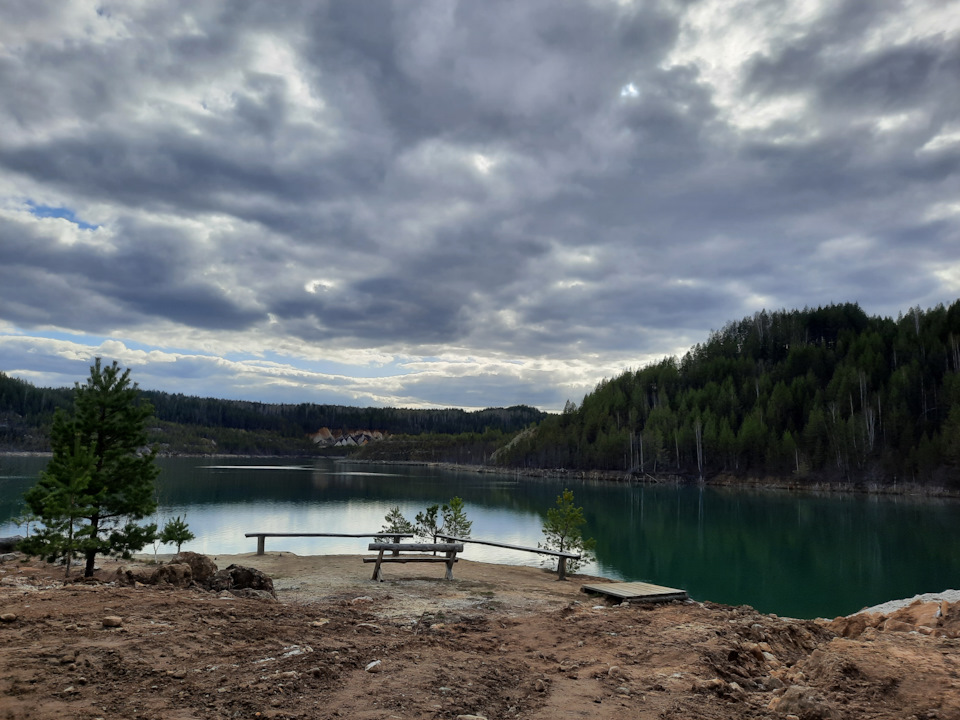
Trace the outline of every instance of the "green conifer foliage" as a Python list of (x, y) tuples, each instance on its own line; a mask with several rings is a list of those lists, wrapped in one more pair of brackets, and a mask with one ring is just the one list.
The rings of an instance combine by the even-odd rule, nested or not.
[(155, 510), (154, 482), (159, 472), (153, 451), (145, 450), (146, 441), (145, 422), (154, 413), (151, 404), (139, 401), (139, 387), (129, 379), (129, 369), (121, 372), (116, 362), (105, 368), (97, 357), (85, 385), (75, 384), (73, 413), (57, 412), (51, 433), (53, 457), (37, 484), (23, 495), (29, 510), (43, 522), (44, 529), (28, 540), (25, 551), (44, 556), (55, 556), (74, 551), (80, 552), (85, 558), (84, 576), (93, 576), (96, 554), (109, 554), (127, 558), (155, 538), (156, 524), (143, 526), (136, 524)]
[(581, 555), (581, 561), (569, 559), (566, 567), (571, 571), (577, 570), (583, 562), (591, 559), (595, 542), (593, 538), (583, 539), (583, 527), (586, 521), (583, 512), (583, 508), (575, 506), (573, 491), (566, 489), (557, 498), (555, 507), (548, 509), (547, 517), (542, 526), (542, 531), (546, 539), (544, 543), (538, 545), (543, 548), (563, 552), (577, 553)]
[[(385, 516), (385, 523), (381, 529), (382, 533), (405, 534), (415, 534), (415, 529), (413, 524), (407, 520), (398, 506), (393, 506)], [(382, 541), (387, 538), (377, 538)]]
[(441, 508), (441, 512), (443, 520), (443, 531), (452, 536), (462, 538), (469, 538), (473, 522), (467, 519), (464, 501), (458, 497), (453, 497), (450, 501)]
[(175, 544), (177, 549), (177, 553), (180, 553), (182, 544), (194, 539), (195, 535), (190, 531), (188, 525), (185, 520), (179, 515), (166, 521), (159, 537), (162, 544)]
[(415, 532), (416, 536), (431, 542), (436, 542), (437, 537), (443, 530), (439, 516), (440, 505), (435, 504), (427, 507), (425, 511), (417, 514), (415, 518)]

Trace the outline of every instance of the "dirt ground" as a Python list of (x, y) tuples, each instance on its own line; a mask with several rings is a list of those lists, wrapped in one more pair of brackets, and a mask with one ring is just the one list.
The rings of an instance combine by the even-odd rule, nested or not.
[(960, 718), (960, 607), (917, 605), (890, 616), (862, 616), (834, 621), (798, 621), (758, 613), (750, 608), (692, 602), (657, 605), (614, 605), (579, 591), (584, 577), (563, 582), (536, 568), (458, 562), (454, 581), (443, 581), (443, 565), (385, 565), (383, 584), (370, 581), (371, 568), (355, 556), (312, 556), (272, 553), (215, 557), (219, 568), (235, 563), (259, 569), (273, 578), (278, 601), (247, 598), (190, 587), (113, 584), (117, 564), (102, 560), (97, 582), (63, 582), (63, 569), (17, 557), (0, 564), (0, 719), (123, 718), (191, 719), (196, 718), (550, 718), (787, 718), (794, 720), (865, 718)]

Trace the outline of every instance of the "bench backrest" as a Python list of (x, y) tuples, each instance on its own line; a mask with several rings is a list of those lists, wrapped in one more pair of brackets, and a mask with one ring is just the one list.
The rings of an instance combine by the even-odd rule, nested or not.
[(461, 543), (411, 543), (375, 542), (369, 544), (368, 550), (373, 551), (407, 551), (436, 552), (463, 552), (465, 546)]

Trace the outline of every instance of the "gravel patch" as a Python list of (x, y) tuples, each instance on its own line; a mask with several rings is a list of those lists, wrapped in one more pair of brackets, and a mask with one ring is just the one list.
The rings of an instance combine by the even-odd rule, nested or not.
[(909, 599), (893, 600), (871, 607), (865, 608), (854, 614), (865, 613), (876, 613), (889, 614), (907, 606), (911, 605), (918, 600), (923, 603), (946, 601), (952, 603), (960, 602), (960, 590), (945, 590), (938, 593), (929, 593), (917, 595)]

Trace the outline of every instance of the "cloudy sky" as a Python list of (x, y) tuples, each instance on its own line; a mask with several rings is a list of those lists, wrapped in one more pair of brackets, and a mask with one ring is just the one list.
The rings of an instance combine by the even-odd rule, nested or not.
[(956, 0), (492, 0), (384, 1), (6, 0), (0, 6), (0, 370), (41, 386), (73, 385), (97, 355), (130, 367), (140, 386), (199, 395), (283, 402), (479, 407), (528, 404), (551, 410), (580, 397), (600, 379), (685, 350), (728, 322), (761, 310), (853, 301), (879, 316), (960, 297), (960, 3)]

